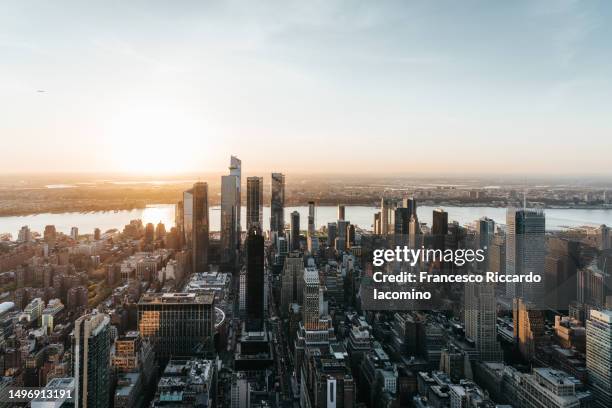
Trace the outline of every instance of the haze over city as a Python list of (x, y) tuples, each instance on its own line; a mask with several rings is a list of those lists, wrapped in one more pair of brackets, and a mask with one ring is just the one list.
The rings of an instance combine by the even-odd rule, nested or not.
[(305, 2), (182, 2), (179, 8), (172, 2), (64, 2), (61, 8), (56, 3), (11, 1), (0, 4), (0, 97), (3, 173), (108, 172), (168, 174), (223, 171), (227, 155), (238, 154), (247, 164), (245, 172), (267, 172), (278, 168), (288, 173), (453, 174), (610, 175), (609, 157), (612, 146), (612, 123), (609, 119), (612, 65), (610, 3), (563, 1), (441, 3), (427, 2), (389, 2), (361, 3), (337, 1)]

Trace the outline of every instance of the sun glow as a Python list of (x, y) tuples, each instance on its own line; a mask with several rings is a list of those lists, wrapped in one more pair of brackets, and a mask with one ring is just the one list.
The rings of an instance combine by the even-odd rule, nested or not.
[(211, 150), (212, 138), (203, 121), (190, 112), (170, 106), (159, 106), (131, 104), (122, 107), (109, 121), (106, 131), (106, 142), (112, 146), (111, 151), (110, 163), (116, 171), (123, 172), (155, 175), (159, 174), (178, 173), (196, 170), (202, 167)]

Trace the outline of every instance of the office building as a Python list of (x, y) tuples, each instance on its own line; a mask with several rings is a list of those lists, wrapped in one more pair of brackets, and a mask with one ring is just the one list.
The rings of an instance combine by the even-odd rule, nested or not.
[(284, 219), (285, 191), (285, 176), (281, 173), (272, 173), (271, 178), (271, 208), (270, 229), (273, 234), (280, 235), (284, 235), (284, 228), (285, 224)]
[(542, 343), (545, 337), (545, 321), (543, 311), (538, 309), (534, 303), (528, 302), (521, 298), (515, 298), (513, 301), (513, 309), (514, 339), (518, 342), (519, 350), (526, 360), (531, 361), (536, 357), (537, 349)]
[(99, 408), (108, 407), (110, 387), (109, 369), (110, 365), (110, 318), (106, 315), (98, 312), (82, 316), (75, 321), (72, 342), (73, 371), (75, 382), (75, 408)]
[(298, 211), (293, 211), (290, 216), (290, 243), (291, 241), (290, 250), (292, 251), (296, 251), (300, 250), (300, 215)]
[(284, 266), (281, 277), (282, 282), (281, 299), (281, 315), (285, 317), (288, 315), (290, 305), (294, 303), (301, 305), (303, 303), (304, 263), (302, 256), (299, 252), (291, 252), (285, 260)]
[[(511, 208), (507, 210), (506, 255), (506, 275), (525, 275), (529, 273), (544, 275), (544, 267), (546, 251), (545, 236), (545, 216), (543, 210), (533, 209), (519, 209)], [(511, 297), (522, 297), (531, 302), (539, 302), (544, 298), (545, 292), (544, 278), (540, 283), (532, 283), (525, 285), (510, 283), (506, 284), (506, 296)]]
[(148, 339), (153, 346), (157, 357), (163, 362), (172, 356), (191, 354), (198, 350), (206, 350), (212, 348), (212, 339), (214, 334), (215, 312), (213, 294), (175, 293), (152, 294), (148, 293), (143, 295), (138, 303), (138, 327), (142, 337)]
[(333, 222), (329, 222), (327, 225), (328, 235), (327, 242), (327, 246), (330, 247), (335, 247), (336, 239), (338, 232), (338, 227), (337, 223)]
[(202, 272), (208, 270), (209, 227), (208, 194), (208, 185), (204, 182), (198, 182), (194, 184), (193, 188), (183, 193), (183, 222), (184, 240), (187, 248), (191, 249), (192, 255), (192, 272)]
[(257, 226), (263, 231), (263, 209), (264, 205), (263, 200), (263, 192), (264, 188), (263, 181), (263, 177), (248, 177), (247, 180), (247, 231), (251, 230), (252, 227)]
[(78, 227), (71, 227), (70, 235), (71, 239), (75, 241), (78, 240), (79, 233), (78, 231)]
[(433, 237), (433, 243), (434, 249), (444, 251), (445, 247), (446, 236), (448, 233), (448, 213), (442, 209), (434, 209), (433, 212), (432, 224), (431, 233)]
[(386, 198), (384, 196), (381, 200), (380, 223), (380, 234), (385, 235), (393, 233), (394, 227), (394, 221), (395, 209), (397, 206), (397, 202), (391, 198)]
[(607, 408), (612, 407), (612, 310), (591, 310), (590, 317), (586, 323), (586, 363), (589, 381), (594, 396), (594, 408)]
[(232, 264), (235, 262), (240, 245), (240, 236), (241, 230), (240, 223), (241, 201), (241, 161), (232, 155), (229, 169), (231, 174), (222, 176), (221, 185), (221, 253), (223, 263)]
[(345, 219), (345, 205), (339, 204), (338, 207), (338, 214), (337, 219), (340, 220), (344, 221)]
[(488, 362), (495, 362), (502, 361), (502, 354), (499, 342), (497, 340), (497, 319), (495, 293), (495, 289), (494, 284), (484, 283), (465, 283), (465, 298), (464, 296), (465, 307), (464, 313), (465, 317), (465, 336), (469, 339), (473, 341), (478, 352), (478, 360)]
[(246, 242), (247, 270), (247, 277), (246, 275), (247, 284), (246, 301), (247, 305), (246, 309), (247, 313), (247, 330), (252, 331), (262, 331), (264, 320), (264, 306), (265, 266), (264, 239), (260, 231), (256, 228), (252, 228), (248, 233)]

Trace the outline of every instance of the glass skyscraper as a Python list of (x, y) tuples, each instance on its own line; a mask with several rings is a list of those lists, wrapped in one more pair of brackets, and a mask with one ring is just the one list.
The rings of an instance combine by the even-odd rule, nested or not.
[(75, 322), (72, 345), (73, 372), (75, 380), (75, 407), (82, 408), (99, 408), (108, 407), (109, 403), (110, 381), (109, 375), (110, 359), (110, 339), (109, 335), (110, 319), (107, 315), (96, 312), (79, 317)]
[(590, 317), (586, 323), (586, 363), (588, 371), (589, 382), (594, 396), (594, 406), (598, 408), (607, 408), (612, 407), (612, 310), (591, 310)]
[(283, 235), (285, 222), (284, 219), (285, 191), (285, 176), (281, 173), (272, 173), (271, 178), (271, 208), (270, 231), (279, 235)]

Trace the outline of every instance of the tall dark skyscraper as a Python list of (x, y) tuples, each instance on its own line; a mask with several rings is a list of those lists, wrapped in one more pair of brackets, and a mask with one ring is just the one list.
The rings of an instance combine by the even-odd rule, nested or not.
[(298, 211), (293, 211), (290, 218), (291, 224), (291, 246), (290, 251), (296, 251), (300, 249), (300, 215)]
[(408, 208), (400, 207), (395, 209), (395, 219), (394, 230), (396, 245), (407, 245), (408, 243), (409, 230), (410, 216), (410, 212)]
[(264, 238), (258, 228), (250, 229), (246, 240), (247, 260), (247, 291), (246, 295), (247, 305), (247, 331), (262, 331), (264, 319), (264, 283), (265, 269), (264, 259), (265, 255), (264, 250)]
[(415, 198), (411, 197), (407, 197), (403, 199), (403, 207), (408, 209), (409, 213), (409, 217), (410, 219), (413, 215), (416, 219), (417, 217), (417, 203)]
[(285, 176), (281, 173), (272, 173), (271, 178), (271, 209), (270, 228), (271, 232), (280, 235), (284, 235), (284, 227), (285, 223), (284, 218), (285, 188)]
[(226, 263), (231, 263), (235, 260), (240, 244), (240, 235), (241, 189), (241, 161), (232, 155), (229, 169), (231, 174), (222, 176), (221, 187), (221, 239), (222, 261)]
[(264, 189), (262, 177), (247, 177), (247, 231), (249, 231), (252, 227), (257, 226), (263, 231), (263, 191)]
[(448, 233), (448, 213), (441, 209), (435, 209), (433, 212), (432, 228), (431, 231), (433, 237), (434, 249), (445, 250), (445, 240)]
[(191, 222), (193, 270), (195, 272), (202, 272), (208, 270), (209, 227), (208, 190), (208, 185), (204, 182), (196, 182), (191, 191), (192, 198), (191, 203), (192, 218)]
[(338, 207), (338, 220), (340, 220), (344, 221), (345, 219), (345, 205), (339, 204)]
[[(546, 250), (545, 235), (545, 216), (543, 210), (533, 209), (517, 209), (511, 208), (507, 210), (506, 261), (506, 275), (525, 275), (529, 273), (544, 275), (544, 270)], [(534, 302), (541, 301), (545, 293), (544, 281), (537, 283), (532, 283), (525, 285), (510, 283), (506, 284), (506, 295), (510, 297), (524, 297), (527, 301)]]
[(109, 400), (110, 384), (109, 370), (110, 366), (110, 336), (109, 331), (110, 319), (106, 314), (94, 313), (82, 316), (75, 321), (74, 334), (72, 341), (73, 372), (75, 380), (75, 407), (84, 408), (101, 408), (108, 407)]

